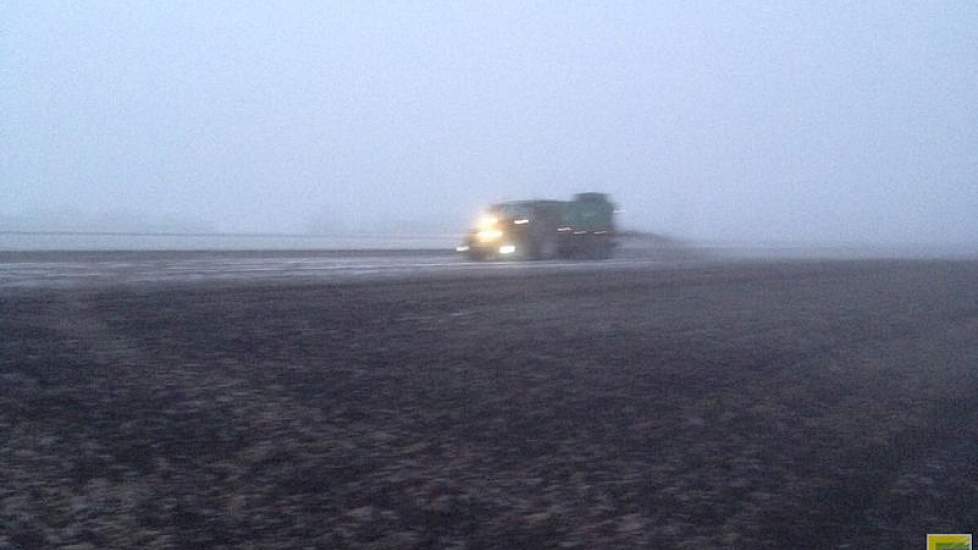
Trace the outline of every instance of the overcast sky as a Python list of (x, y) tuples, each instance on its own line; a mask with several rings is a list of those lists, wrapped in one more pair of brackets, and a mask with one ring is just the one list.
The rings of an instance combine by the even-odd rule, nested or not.
[(425, 2), (7, 1), (0, 8), (0, 216), (23, 221), (68, 213), (76, 220), (135, 219), (227, 231), (306, 231), (312, 227), (358, 229), (411, 221), (413, 228), (464, 226), (486, 202), (518, 198), (562, 198), (583, 190), (607, 191), (623, 207), (626, 226), (697, 238), (859, 242), (978, 242), (978, 2), (503, 2)]

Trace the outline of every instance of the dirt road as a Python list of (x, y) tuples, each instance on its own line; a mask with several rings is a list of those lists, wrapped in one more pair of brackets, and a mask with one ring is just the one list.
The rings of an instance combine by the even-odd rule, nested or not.
[(302, 548), (766, 548), (923, 547), (926, 533), (976, 531), (978, 523), (978, 262), (902, 261), (722, 263), (668, 267), (610, 266), (597, 270), (493, 270), (370, 281), (210, 282), (188, 285), (95, 286), (75, 289), (23, 288), (0, 297), (0, 548)]

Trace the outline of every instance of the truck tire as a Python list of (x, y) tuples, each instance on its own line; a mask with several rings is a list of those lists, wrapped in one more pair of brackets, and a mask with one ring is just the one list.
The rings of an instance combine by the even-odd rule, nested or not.
[(590, 254), (591, 259), (602, 260), (610, 259), (612, 256), (613, 246), (610, 240), (606, 239), (600, 239), (592, 243)]
[(557, 239), (555, 235), (551, 235), (543, 237), (539, 250), (539, 259), (546, 260), (551, 260), (558, 257), (559, 248)]
[(559, 250), (558, 242), (556, 236), (552, 235), (545, 235), (534, 239), (530, 251), (529, 258), (533, 260), (548, 260), (557, 258)]

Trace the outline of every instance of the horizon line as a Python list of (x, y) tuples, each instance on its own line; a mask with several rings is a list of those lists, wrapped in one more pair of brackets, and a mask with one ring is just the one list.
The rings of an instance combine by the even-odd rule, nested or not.
[[(82, 236), (157, 237), (221, 237), (286, 238), (318, 238), (341, 237), (373, 235), (377, 236), (386, 235), (382, 232), (375, 233), (359, 232), (311, 233), (246, 232), (162, 232), (140, 231), (84, 231), (62, 230), (6, 230), (0, 229), (0, 235), (27, 235), (50, 236)], [(411, 236), (444, 236), (455, 235), (451, 233), (415, 233)], [(388, 235), (397, 239), (396, 233)]]

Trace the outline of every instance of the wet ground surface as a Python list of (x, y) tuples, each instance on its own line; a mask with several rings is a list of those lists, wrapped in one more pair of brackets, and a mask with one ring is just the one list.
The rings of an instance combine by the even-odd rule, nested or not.
[(684, 263), (708, 261), (706, 252), (674, 247), (628, 248), (619, 251), (616, 258), (604, 261), (566, 260), (531, 262), (498, 261), (490, 262), (470, 262), (451, 251), (435, 249), (374, 250), (222, 251), (0, 251), (0, 291), (41, 288), (85, 288), (111, 286), (135, 286), (161, 284), (187, 284), (217, 282), (320, 282), (393, 279), (491, 274), (502, 271), (519, 272), (541, 271), (565, 272), (670, 266)]
[[(922, 548), (927, 532), (975, 532), (978, 511), (978, 261), (780, 261), (728, 262), (662, 257), (604, 262), (438, 268), (411, 268), (390, 277), (260, 276), (184, 279), (101, 276), (97, 283), (11, 284), (9, 260), (0, 301), (0, 548), (626, 548)], [(435, 260), (410, 256), (387, 261), (415, 264)], [(216, 267), (220, 258), (195, 258)]]

